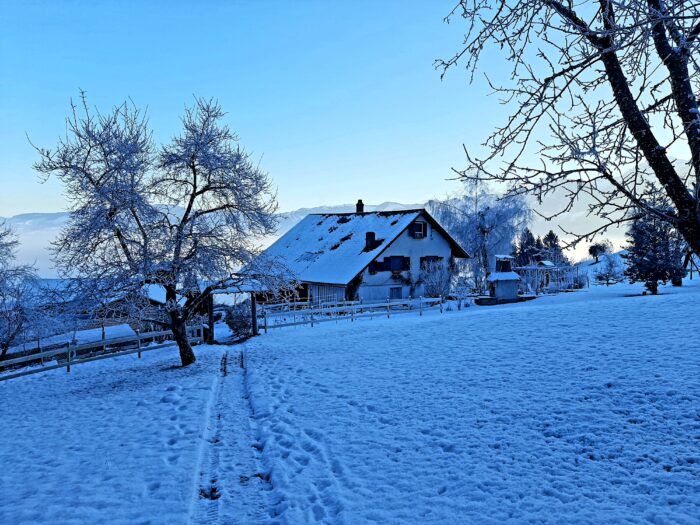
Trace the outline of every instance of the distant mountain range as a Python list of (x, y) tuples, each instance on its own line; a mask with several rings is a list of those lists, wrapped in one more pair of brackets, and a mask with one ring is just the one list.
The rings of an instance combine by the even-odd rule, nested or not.
[[(23, 263), (34, 264), (42, 277), (55, 277), (55, 271), (52, 264), (49, 248), (67, 222), (68, 212), (57, 213), (31, 213), (18, 215), (3, 219), (11, 226), (18, 236), (21, 243), (17, 253), (18, 260)], [(302, 208), (289, 212), (279, 213), (279, 223), (276, 235), (263, 240), (263, 244), (268, 245), (292, 228), (296, 223), (308, 214), (329, 213), (346, 213), (355, 211), (355, 204), (343, 204), (339, 205), (323, 206), (311, 208)], [(365, 205), (365, 211), (402, 210), (406, 209), (421, 208), (425, 204), (404, 204), (392, 202), (385, 202), (378, 205)]]

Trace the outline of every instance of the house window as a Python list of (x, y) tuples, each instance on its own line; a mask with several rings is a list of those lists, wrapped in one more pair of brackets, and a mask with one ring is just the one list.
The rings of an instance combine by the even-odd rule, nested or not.
[(389, 289), (390, 295), (391, 296), (389, 296), (391, 300), (402, 299), (402, 287), (392, 287)]
[(420, 266), (422, 270), (424, 270), (428, 268), (428, 266), (432, 264), (442, 262), (443, 258), (439, 256), (425, 256), (420, 258)]
[(426, 222), (422, 221), (416, 221), (410, 225), (409, 232), (410, 236), (416, 239), (423, 239), (427, 237), (428, 230), (428, 226)]
[(376, 260), (374, 260), (370, 262), (368, 269), (370, 274), (376, 274), (377, 272), (384, 271), (384, 265), (382, 261)]
[(410, 257), (396, 256), (389, 257), (384, 257), (383, 268), (386, 271), (398, 272), (410, 270)]
[(369, 273), (373, 275), (378, 272), (387, 271), (395, 272), (408, 271), (410, 270), (410, 257), (396, 256), (389, 256), (391, 257), (386, 257), (382, 260), (375, 260), (371, 262), (368, 267)]

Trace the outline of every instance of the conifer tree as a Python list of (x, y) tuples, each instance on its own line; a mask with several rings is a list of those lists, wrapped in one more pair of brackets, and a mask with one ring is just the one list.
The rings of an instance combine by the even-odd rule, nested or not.
[(520, 235), (518, 240), (515, 261), (515, 266), (526, 266), (534, 262), (537, 254), (536, 241), (534, 236), (528, 228), (524, 228)]
[[(628, 264), (625, 274), (631, 283), (644, 282), (647, 289), (655, 296), (658, 292), (659, 282), (665, 284), (669, 281), (678, 280), (685, 276), (686, 272), (682, 264), (682, 260), (685, 249), (685, 244), (682, 237), (669, 223), (654, 215), (643, 214), (631, 224), (627, 234), (629, 242), (628, 254), (624, 256)], [(655, 202), (656, 206), (662, 205)]]
[(542, 253), (542, 257), (547, 260), (549, 260), (557, 264), (568, 264), (568, 261), (560, 244), (559, 237), (551, 230), (543, 237), (542, 241), (544, 248)]

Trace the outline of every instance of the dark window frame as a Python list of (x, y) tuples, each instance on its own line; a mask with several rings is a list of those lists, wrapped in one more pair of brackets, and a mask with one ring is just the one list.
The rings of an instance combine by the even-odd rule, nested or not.
[(417, 239), (424, 239), (428, 237), (428, 224), (426, 221), (418, 220), (411, 223), (409, 233), (412, 238)]

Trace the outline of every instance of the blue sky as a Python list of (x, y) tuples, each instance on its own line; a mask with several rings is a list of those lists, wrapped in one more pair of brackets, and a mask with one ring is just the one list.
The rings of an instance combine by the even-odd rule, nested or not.
[(0, 41), (0, 217), (35, 211), (59, 211), (65, 208), (61, 185), (54, 180), (42, 185), (31, 166), (37, 157), (26, 137), (42, 147), (52, 147), (63, 130), (70, 100), (84, 88), (92, 105), (105, 109), (130, 97), (138, 106), (147, 107), (156, 140), (166, 141), (179, 131), (179, 117), (194, 95), (217, 98), (228, 113), (228, 123), (239, 135), (243, 146), (255, 155), (276, 183), (281, 210), (356, 201), (360, 197), (370, 204), (384, 201), (419, 202), (458, 189), (449, 168), (463, 165), (462, 143), (477, 145), (504, 114), (480, 77), (470, 86), (465, 70), (455, 70), (442, 82), (433, 67), (434, 59), (447, 57), (460, 46), (464, 28), (442, 22), (454, 1), (301, 1), (135, 2), (123, 1), (1, 2), (4, 23)]

